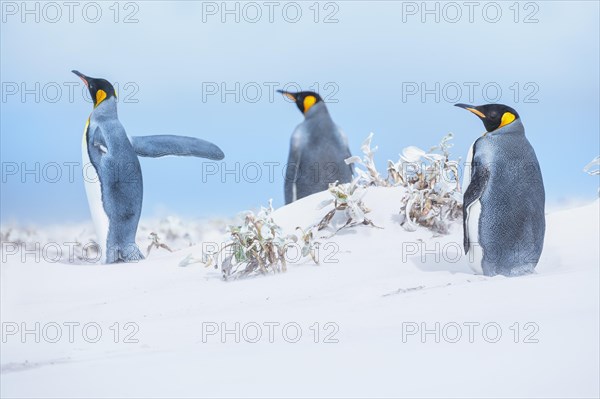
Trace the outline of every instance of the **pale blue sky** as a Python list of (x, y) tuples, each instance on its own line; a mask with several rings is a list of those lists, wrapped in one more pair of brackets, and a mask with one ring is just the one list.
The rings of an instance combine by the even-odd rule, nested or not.
[[(239, 182), (230, 173), (225, 180), (201, 174), (213, 167), (193, 158), (142, 159), (145, 190), (143, 217), (173, 213), (193, 217), (232, 214), (267, 203), (273, 197), (275, 206), (283, 205), (283, 179), (281, 170), (286, 161), (291, 132), (303, 118), (296, 107), (277, 95), (269, 97), (269, 82), (296, 82), (306, 90), (318, 82), (321, 91), (338, 102), (328, 104), (333, 118), (348, 134), (352, 152), (358, 155), (361, 142), (373, 131), (380, 149), (376, 157), (383, 172), (388, 159), (396, 160), (403, 147), (413, 145), (428, 149), (449, 131), (455, 134), (453, 156), (465, 158), (470, 143), (484, 131), (478, 118), (451, 105), (455, 102), (469, 102), (468, 85), (475, 85), (473, 103), (481, 104), (494, 95), (494, 87), (502, 88), (500, 101), (518, 110), (540, 161), (550, 205), (573, 199), (592, 199), (597, 196), (598, 180), (583, 173), (581, 168), (599, 153), (599, 3), (563, 1), (519, 3), (518, 24), (515, 20), (514, 2), (499, 2), (502, 14), (498, 23), (487, 22), (482, 14), (487, 2), (474, 9), (473, 22), (469, 22), (468, 9), (462, 6), (460, 19), (455, 24), (456, 9), (439, 2), (440, 22), (436, 23), (434, 14), (407, 14), (422, 2), (392, 2), (342, 1), (319, 4), (319, 22), (315, 23), (313, 2), (298, 2), (303, 14), (297, 23), (287, 22), (282, 13), (285, 5), (288, 19), (295, 18), (295, 9), (285, 1), (274, 9), (273, 24), (268, 21), (268, 8), (260, 1), (262, 19), (252, 24), (256, 9), (240, 3), (240, 23), (234, 21), (235, 15), (208, 15), (213, 3), (189, 2), (134, 2), (137, 8), (121, 3), (117, 24), (111, 2), (99, 2), (103, 14), (97, 24), (84, 20), (81, 8), (75, 8), (71, 24), (66, 7), (55, 24), (56, 10), (40, 10), (40, 22), (2, 3), (1, 46), (1, 151), (3, 175), (0, 213), (4, 222), (42, 223), (90, 219), (81, 175), (70, 183), (65, 166), (60, 181), (35, 183), (35, 176), (6, 175), (12, 165), (31, 168), (49, 163), (81, 162), (81, 138), (84, 124), (92, 106), (82, 98), (82, 87), (70, 69), (119, 82), (119, 117), (129, 134), (185, 134), (213, 141), (223, 149), (228, 170), (254, 162), (262, 166), (263, 177), (257, 182)], [(207, 95), (205, 90), (223, 84), (232, 89), (238, 81), (247, 90), (238, 103), (231, 94), (222, 102), (219, 95)], [(438, 102), (432, 93), (422, 101), (419, 94), (407, 95), (406, 89), (422, 86), (434, 89), (437, 81), (440, 86)], [(21, 101), (21, 84), (33, 89), (40, 82), (40, 103), (30, 93)], [(274, 183), (268, 180), (268, 162), (278, 163)], [(134, 11), (138, 23), (122, 23), (123, 18)], [(73, 101), (69, 99), (68, 84), (77, 84)], [(323, 19), (332, 13), (338, 23), (323, 23)], [(255, 174), (254, 165), (245, 170), (251, 180)], [(487, 9), (487, 19), (495, 18), (495, 9)], [(56, 102), (50, 102), (57, 96), (56, 85), (63, 89)], [(539, 20), (535, 23), (523, 23), (527, 16)], [(95, 10), (87, 9), (87, 19), (93, 19)], [(462, 96), (456, 97), (455, 86), (463, 88)], [(256, 86), (262, 87), (262, 95), (257, 99)], [(45, 170), (54, 178), (54, 168)], [(481, 92), (489, 82), (489, 93)]]

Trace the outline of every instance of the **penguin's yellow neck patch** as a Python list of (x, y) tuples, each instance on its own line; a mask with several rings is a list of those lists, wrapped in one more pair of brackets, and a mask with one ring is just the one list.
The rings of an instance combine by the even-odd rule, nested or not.
[(103, 90), (98, 90), (96, 93), (96, 101), (95, 106), (98, 106), (107, 96), (106, 92)]
[(316, 97), (310, 95), (306, 97), (305, 98), (303, 102), (304, 109), (304, 113), (308, 112), (308, 111), (317, 101)]
[(516, 116), (510, 112), (505, 112), (502, 117), (501, 120), (501, 122), (498, 128), (498, 129), (504, 126), (513, 122), (516, 118)]
[(90, 117), (88, 117), (88, 118), (85, 125), (83, 135), (82, 140), (85, 145), (87, 145), (87, 132), (89, 127), (90, 121)]

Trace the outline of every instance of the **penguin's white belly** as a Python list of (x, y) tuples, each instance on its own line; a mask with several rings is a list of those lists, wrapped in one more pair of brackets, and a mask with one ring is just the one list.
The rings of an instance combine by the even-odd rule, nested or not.
[(479, 221), (481, 213), (481, 204), (478, 198), (477, 200), (470, 204), (467, 210), (466, 226), (469, 242), (469, 250), (467, 256), (469, 263), (469, 265), (474, 272), (478, 274), (483, 274), (482, 264), (483, 254), (483, 250), (479, 244), (478, 232), (479, 226)]
[(86, 137), (84, 132), (82, 147), (82, 155), (84, 176), (83, 177), (89, 206), (97, 236), (97, 242), (100, 248), (101, 260), (106, 262), (106, 252), (109, 223), (109, 219), (103, 207), (101, 189), (101, 184), (95, 168), (92, 164), (88, 153)]

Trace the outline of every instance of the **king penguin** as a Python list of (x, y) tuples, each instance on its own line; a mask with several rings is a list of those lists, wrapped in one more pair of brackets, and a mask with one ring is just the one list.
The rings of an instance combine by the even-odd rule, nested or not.
[(215, 145), (206, 141), (190, 137), (167, 135), (129, 137), (117, 116), (117, 95), (113, 86), (107, 80), (89, 77), (75, 70), (71, 72), (79, 76), (87, 87), (93, 101), (93, 110), (86, 123), (82, 141), (82, 152), (85, 187), (89, 205), (95, 227), (103, 263), (134, 262), (144, 258), (135, 241), (136, 234), (142, 207), (143, 193), (143, 180), (138, 156), (151, 157), (160, 157), (169, 155), (186, 156), (193, 156), (218, 160), (224, 157), (223, 152)]
[(464, 248), (472, 268), (476, 273), (492, 276), (496, 275), (515, 276), (532, 273), (538, 262), (542, 251), (545, 232), (545, 191), (540, 167), (534, 150), (527, 138), (519, 114), (513, 108), (500, 104), (490, 104), (479, 106), (456, 104), (457, 106), (468, 110), (480, 118), (485, 126), (486, 133), (475, 141), (468, 152), (467, 165), (471, 169), (465, 171), (463, 208)]
[(304, 91), (295, 93), (277, 90), (295, 103), (304, 116), (304, 121), (297, 126), (292, 134), (284, 186), (285, 202), (287, 204), (302, 198), (328, 189), (331, 182), (347, 183), (352, 180), (353, 168), (344, 162), (351, 156), (346, 135), (341, 130), (333, 121), (324, 102), (318, 93), (310, 91)]

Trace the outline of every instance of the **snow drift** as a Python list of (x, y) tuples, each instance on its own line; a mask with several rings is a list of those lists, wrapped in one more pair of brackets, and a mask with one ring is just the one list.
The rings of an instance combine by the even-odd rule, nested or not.
[[(320, 239), (318, 266), (308, 258), (289, 263), (286, 274), (224, 282), (219, 270), (196, 263), (183, 268), (177, 265), (188, 255), (199, 258), (207, 241), (222, 242), (227, 237), (215, 232), (202, 236), (203, 243), (173, 252), (153, 250), (148, 259), (137, 264), (91, 265), (37, 262), (13, 256), (3, 260), (1, 269), (2, 351), (2, 397), (239, 396), (481, 396), (597, 397), (599, 393), (599, 202), (547, 215), (546, 243), (536, 274), (517, 278), (474, 276), (462, 252), (462, 226), (454, 222), (448, 235), (437, 235), (420, 226), (413, 233), (402, 228), (399, 212), (403, 189), (372, 187), (363, 198), (370, 220), (380, 228), (359, 225)], [(320, 222), (324, 211), (316, 209), (330, 194), (321, 192), (277, 210), (272, 217), (286, 231)]]

